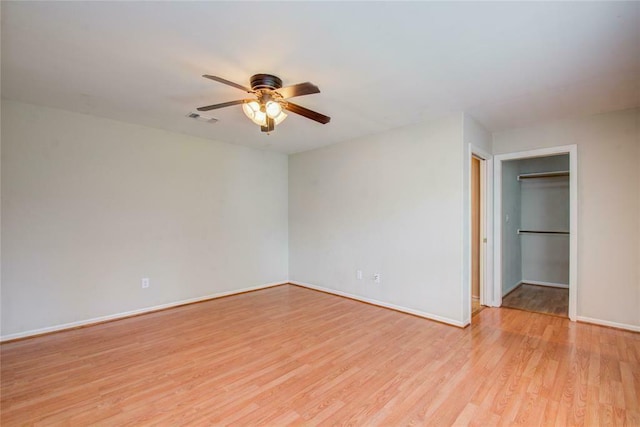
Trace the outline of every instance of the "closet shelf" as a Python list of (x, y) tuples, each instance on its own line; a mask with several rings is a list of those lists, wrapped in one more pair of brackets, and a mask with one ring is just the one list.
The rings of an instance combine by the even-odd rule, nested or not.
[(569, 171), (551, 171), (553, 172), (531, 173), (521, 174), (517, 176), (518, 181), (525, 179), (551, 178), (556, 177), (560, 177), (569, 176)]
[(540, 234), (561, 235), (568, 235), (571, 233), (568, 231), (559, 231), (539, 230), (524, 230), (518, 229), (517, 232), (519, 234)]

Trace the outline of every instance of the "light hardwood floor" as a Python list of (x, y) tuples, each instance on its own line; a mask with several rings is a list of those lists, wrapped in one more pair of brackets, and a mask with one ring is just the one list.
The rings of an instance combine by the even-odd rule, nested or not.
[(472, 309), (471, 311), (473, 316), (480, 312), (484, 307), (484, 306), (480, 304), (480, 302), (479, 298), (473, 297), (472, 298)]
[(29, 424), (98, 425), (186, 425), (231, 424), (243, 425), (328, 424), (377, 425), (557, 425), (640, 425), (640, 334), (580, 323), (570, 323), (568, 319), (509, 309), (486, 308), (475, 316), (473, 326), (463, 329), (291, 285), (286, 285), (94, 326), (1, 345), (1, 425), (8, 426)]

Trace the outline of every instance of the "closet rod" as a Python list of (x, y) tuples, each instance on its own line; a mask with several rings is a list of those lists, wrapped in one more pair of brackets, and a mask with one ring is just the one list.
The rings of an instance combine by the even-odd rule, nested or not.
[(522, 230), (518, 229), (517, 232), (519, 234), (542, 234), (563, 235), (568, 235), (571, 233), (567, 231), (545, 231), (539, 230), (541, 231), (535, 230)]
[(545, 178), (558, 177), (569, 176), (569, 171), (554, 171), (552, 172), (532, 173), (522, 174), (518, 175), (517, 179), (519, 180), (526, 179)]

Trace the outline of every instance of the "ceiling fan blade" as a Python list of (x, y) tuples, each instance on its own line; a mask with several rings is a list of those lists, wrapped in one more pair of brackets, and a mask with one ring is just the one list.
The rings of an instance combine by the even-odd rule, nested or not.
[(211, 75), (205, 75), (201, 76), (233, 87), (237, 88), (246, 92), (251, 93), (252, 91), (251, 89), (236, 83), (230, 81), (223, 78)]
[(323, 124), (326, 124), (330, 122), (331, 118), (322, 114), (308, 109), (299, 105), (289, 102), (287, 102), (284, 107), (287, 110)]
[(299, 96), (311, 94), (320, 93), (319, 88), (310, 82), (306, 82), (282, 88), (276, 90), (276, 92), (280, 93), (285, 99), (294, 97)]
[(217, 104), (215, 104), (207, 106), (197, 108), (198, 111), (207, 111), (226, 107), (236, 105), (243, 104), (250, 101), (251, 100), (235, 100), (237, 101), (233, 101)]

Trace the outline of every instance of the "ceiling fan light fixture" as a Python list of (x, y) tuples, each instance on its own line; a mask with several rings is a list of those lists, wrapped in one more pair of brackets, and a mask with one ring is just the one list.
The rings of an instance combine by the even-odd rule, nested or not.
[(268, 101), (266, 104), (265, 109), (268, 116), (274, 119), (279, 116), (282, 111), (282, 107), (279, 102), (273, 101)]
[(260, 106), (258, 102), (256, 101), (251, 101), (243, 104), (243, 110), (247, 116), (248, 117), (253, 120), (254, 116), (255, 116), (255, 112), (260, 111)]
[(275, 125), (278, 125), (283, 121), (289, 116), (282, 111), (275, 117), (273, 117)]
[(266, 115), (261, 109), (260, 104), (256, 101), (251, 101), (243, 104), (243, 111), (247, 117), (257, 124), (262, 126), (266, 124)]
[(253, 119), (253, 122), (260, 126), (266, 126), (267, 118), (267, 116), (265, 112), (261, 111), (256, 111)]
[(243, 104), (243, 111), (247, 117), (259, 126), (267, 126), (267, 116), (273, 119), (275, 125), (281, 123), (287, 116), (282, 109), (281, 105), (278, 102), (272, 101), (267, 102), (266, 106), (262, 106), (258, 101), (251, 101)]
[(259, 126), (267, 126), (267, 114), (262, 109), (258, 101), (245, 102), (247, 103), (242, 104), (242, 110), (244, 113), (251, 121)]
[(275, 101), (268, 101), (266, 104), (265, 109), (267, 116), (273, 119), (275, 126), (279, 124), (288, 116), (284, 112), (282, 106), (279, 102)]
[(242, 105), (244, 114), (252, 121), (261, 127), (261, 131), (268, 133), (274, 130), (276, 126), (286, 119), (287, 115), (284, 111), (291, 112), (323, 124), (329, 123), (330, 117), (324, 115), (288, 101), (289, 98), (318, 93), (320, 92), (318, 87), (309, 82), (301, 83), (283, 88), (281, 78), (268, 74), (257, 74), (252, 76), (250, 81), (251, 87), (249, 88), (217, 76), (205, 74), (203, 77), (231, 86), (253, 95), (258, 99), (243, 99), (210, 105), (197, 108), (198, 111), (207, 111), (237, 105)]

